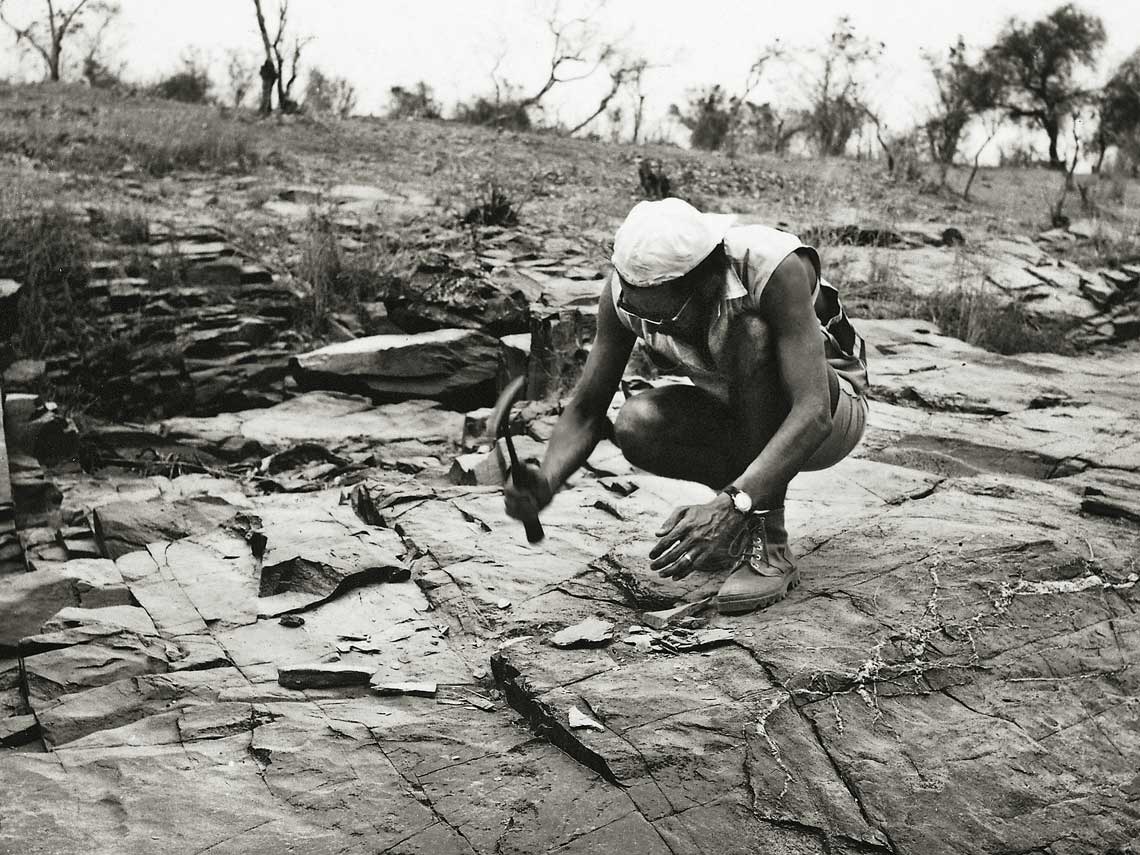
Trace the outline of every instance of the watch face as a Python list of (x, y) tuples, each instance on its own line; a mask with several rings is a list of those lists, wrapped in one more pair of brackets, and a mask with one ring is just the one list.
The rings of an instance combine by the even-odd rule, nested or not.
[(748, 513), (751, 511), (752, 503), (751, 499), (747, 494), (738, 491), (732, 497), (735, 508), (742, 513)]

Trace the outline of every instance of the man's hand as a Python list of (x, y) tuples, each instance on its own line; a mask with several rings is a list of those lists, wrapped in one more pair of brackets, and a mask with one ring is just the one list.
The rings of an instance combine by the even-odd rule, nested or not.
[(742, 515), (733, 507), (730, 497), (720, 494), (708, 503), (682, 507), (673, 511), (656, 534), (660, 539), (650, 552), (651, 566), (661, 577), (683, 578), (693, 571), (724, 556), (743, 522)]
[(504, 485), (504, 495), (506, 512), (509, 516), (524, 521), (538, 518), (539, 512), (549, 504), (554, 494), (554, 490), (548, 479), (542, 474), (538, 466), (520, 461), (521, 468), (517, 473), (513, 472), (509, 474)]

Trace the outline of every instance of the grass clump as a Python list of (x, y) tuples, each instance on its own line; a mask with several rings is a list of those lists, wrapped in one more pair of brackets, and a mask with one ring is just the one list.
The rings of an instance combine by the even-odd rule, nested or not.
[(22, 206), (9, 194), (5, 194), (0, 219), (0, 278), (11, 278), (23, 284), (17, 306), (16, 328), (12, 346), (17, 357), (40, 358), (50, 349), (59, 350), (59, 343), (73, 341), (79, 333), (81, 313), (77, 308), (87, 277), (87, 265), (91, 255), (91, 237), (72, 212), (60, 206)]
[(393, 284), (407, 278), (415, 267), (415, 260), (409, 251), (383, 241), (372, 243), (364, 249), (349, 251), (342, 249), (333, 223), (327, 213), (313, 213), (309, 218), (295, 275), (309, 286), (309, 295), (296, 312), (299, 330), (318, 336), (328, 331), (330, 316), (339, 313), (347, 313), (361, 318), (367, 315), (365, 304), (385, 299)]
[(490, 181), (482, 190), (473, 205), (469, 207), (461, 219), (463, 224), (471, 226), (518, 226), (522, 203), (512, 198), (507, 189), (495, 181)]
[(1073, 354), (1075, 349), (1068, 337), (1076, 322), (1032, 315), (1021, 303), (1007, 301), (983, 286), (960, 285), (915, 297), (913, 316), (934, 323), (944, 335), (952, 336), (989, 351), (1007, 355), (1030, 352)]
[(90, 209), (91, 234), (96, 238), (130, 246), (147, 243), (149, 239), (149, 220), (142, 211), (129, 207), (115, 207), (104, 209)]
[(260, 156), (249, 134), (244, 128), (216, 119), (203, 122), (180, 122), (153, 130), (150, 134), (134, 141), (131, 151), (135, 160), (144, 171), (153, 176), (160, 177), (181, 170), (204, 171), (248, 171), (258, 164)]

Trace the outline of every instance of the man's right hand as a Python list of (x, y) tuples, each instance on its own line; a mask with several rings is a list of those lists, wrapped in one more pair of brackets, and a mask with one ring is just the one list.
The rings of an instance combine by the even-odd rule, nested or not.
[(548, 505), (552, 499), (554, 490), (548, 479), (542, 473), (538, 466), (528, 463), (520, 462), (521, 470), (509, 473), (504, 489), (505, 508), (508, 515), (519, 520), (530, 520), (537, 519), (540, 511)]

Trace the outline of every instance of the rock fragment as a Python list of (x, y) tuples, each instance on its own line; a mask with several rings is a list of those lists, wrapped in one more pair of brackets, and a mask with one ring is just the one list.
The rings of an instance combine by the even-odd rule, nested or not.
[(687, 603), (668, 609), (647, 612), (643, 612), (640, 617), (642, 623), (654, 629), (664, 629), (669, 626), (678, 623), (685, 618), (697, 615), (709, 607), (713, 598), (705, 598), (694, 602)]
[(385, 696), (435, 697), (439, 688), (436, 683), (428, 682), (372, 682), (371, 687), (378, 695)]
[(295, 689), (324, 688), (344, 686), (367, 685), (375, 672), (373, 667), (341, 662), (330, 662), (288, 666), (280, 668), (278, 674), (278, 683), (285, 688)]
[(601, 724), (589, 715), (583, 712), (576, 706), (570, 706), (568, 713), (568, 724), (571, 729), (580, 729), (585, 728), (604, 732), (607, 729)]
[(552, 635), (550, 641), (555, 647), (566, 648), (604, 645), (613, 640), (614, 623), (594, 618), (590, 618), (575, 625), (566, 628)]

